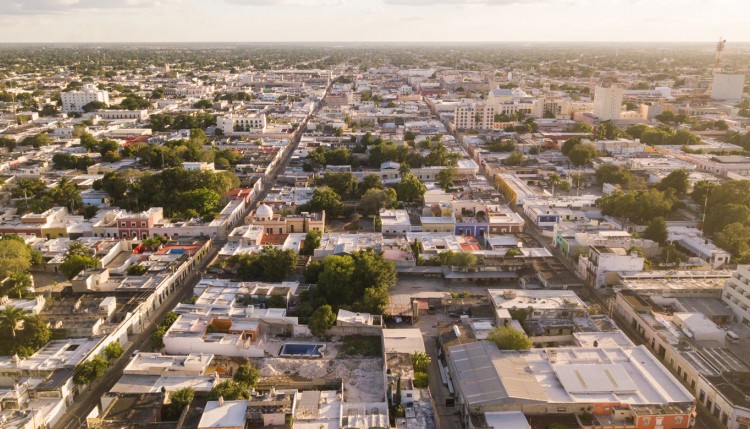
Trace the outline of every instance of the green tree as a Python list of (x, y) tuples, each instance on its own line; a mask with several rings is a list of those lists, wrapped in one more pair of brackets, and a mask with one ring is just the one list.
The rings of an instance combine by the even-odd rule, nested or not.
[(244, 364), (239, 366), (236, 373), (232, 376), (234, 381), (250, 388), (254, 387), (259, 379), (261, 374), (259, 370), (253, 366), (249, 364)]
[(596, 140), (613, 140), (625, 136), (625, 133), (611, 121), (604, 121), (595, 127), (594, 131), (594, 135)]
[(308, 321), (308, 328), (313, 335), (319, 338), (323, 338), (329, 329), (336, 321), (336, 315), (334, 314), (330, 305), (323, 305), (313, 312)]
[(105, 109), (109, 106), (105, 103), (100, 101), (93, 101), (86, 104), (81, 107), (83, 111), (87, 113), (90, 112)]
[(627, 127), (625, 132), (633, 138), (636, 139), (640, 139), (642, 135), (646, 130), (650, 129), (650, 126), (649, 126), (645, 124), (639, 124), (635, 125), (632, 125), (628, 127)]
[(429, 385), (429, 377), (427, 373), (425, 372), (418, 372), (420, 371), (414, 373), (414, 387), (421, 388), (427, 388)]
[(510, 153), (510, 155), (503, 162), (507, 165), (515, 166), (520, 165), (524, 162), (526, 158), (524, 154), (522, 152), (518, 151), (514, 151)]
[(60, 270), (68, 279), (72, 279), (81, 272), (87, 269), (92, 269), (98, 267), (98, 260), (94, 257), (78, 255), (68, 255), (60, 266)]
[(26, 312), (24, 309), (8, 305), (0, 314), (0, 325), (5, 332), (9, 332), (15, 341), (17, 331), (19, 330), (19, 325), (24, 319)]
[(123, 354), (123, 349), (119, 342), (115, 341), (109, 344), (105, 347), (103, 351), (105, 356), (107, 360), (114, 360), (119, 358)]
[(387, 192), (379, 189), (370, 189), (361, 197), (359, 204), (359, 209), (366, 215), (377, 215), (381, 209), (390, 207), (393, 202)]
[(342, 211), (343, 207), (340, 196), (328, 186), (323, 186), (315, 189), (310, 201), (303, 205), (299, 206), (299, 211), (314, 212), (319, 212), (326, 211), (327, 214), (331, 216), (337, 216)]
[(456, 167), (449, 167), (440, 171), (436, 176), (436, 182), (440, 188), (447, 192), (453, 185), (456, 175)]
[(533, 344), (527, 335), (523, 332), (512, 327), (504, 326), (500, 326), (491, 330), (488, 336), (488, 340), (494, 342), (500, 350), (527, 350), (531, 348)]
[(564, 192), (569, 192), (572, 187), (572, 185), (570, 181), (568, 180), (562, 180), (558, 188)]
[(82, 206), (82, 199), (80, 193), (75, 184), (75, 183), (66, 177), (64, 177), (59, 181), (57, 185), (50, 190), (49, 195), (54, 203), (67, 208), (72, 212), (76, 210)]
[(659, 190), (664, 191), (671, 189), (679, 196), (682, 196), (686, 194), (690, 186), (689, 177), (689, 172), (684, 169), (679, 169), (672, 172), (655, 185)]
[(354, 198), (357, 192), (358, 182), (355, 176), (349, 172), (340, 172), (336, 173), (332, 172), (328, 172), (321, 178), (317, 182), (317, 184), (327, 186), (337, 193), (341, 198), (348, 199)]
[(736, 222), (724, 226), (716, 235), (715, 239), (717, 244), (722, 248), (733, 254), (737, 258), (744, 262), (748, 261), (748, 256), (750, 256), (750, 227), (746, 223)]
[(573, 148), (577, 145), (581, 144), (582, 139), (580, 138), (582, 137), (574, 137), (576, 138), (567, 139), (563, 144), (561, 147), (561, 151), (563, 155), (568, 156), (568, 155)]
[(193, 108), (198, 109), (208, 109), (212, 107), (213, 106), (213, 102), (211, 100), (203, 99), (193, 104)]
[(378, 189), (383, 190), (385, 187), (379, 175), (374, 173), (366, 175), (361, 183), (357, 188), (360, 195), (364, 195), (368, 190), (373, 189)]
[(555, 192), (555, 188), (561, 184), (562, 183), (562, 179), (560, 175), (556, 173), (552, 173), (546, 178), (546, 182), (552, 189), (552, 194), (554, 198)]
[(170, 396), (170, 403), (166, 410), (165, 420), (170, 421), (175, 421), (179, 419), (186, 407), (188, 407), (195, 397), (195, 390), (191, 387), (186, 387), (172, 392)]
[(222, 398), (227, 401), (249, 399), (250, 395), (249, 388), (243, 384), (237, 382), (233, 380), (228, 380), (215, 385), (214, 386), (208, 396), (209, 399), (214, 401)]
[(264, 247), (258, 254), (246, 254), (234, 256), (227, 261), (228, 265), (236, 267), (237, 275), (243, 279), (262, 279), (266, 281), (277, 282), (289, 277), (294, 271), (296, 267), (297, 257), (295, 252), (291, 249), (283, 250), (269, 245)]
[(472, 268), (476, 266), (477, 261), (477, 257), (472, 253), (460, 251), (461, 252), (454, 252), (449, 250), (449, 251), (440, 252), (438, 256), (442, 266), (455, 266), (467, 268)]
[(411, 355), (411, 360), (414, 371), (418, 372), (422, 372), (426, 373), (428, 368), (431, 363), (431, 358), (427, 353), (421, 352), (416, 352)]
[(413, 202), (422, 200), (425, 192), (426, 192), (426, 186), (414, 175), (410, 173), (402, 177), (400, 182), (397, 187), (397, 193), (399, 201), (409, 202)]
[(602, 214), (622, 218), (626, 218), (633, 222), (641, 224), (647, 222), (656, 217), (667, 217), (673, 210), (675, 201), (674, 197), (668, 193), (662, 192), (656, 189), (650, 189), (642, 191), (629, 191), (625, 192), (619, 191), (613, 193), (602, 197), (597, 200), (597, 206), (601, 209)]
[(78, 385), (86, 385), (97, 379), (102, 377), (106, 372), (108, 365), (107, 359), (100, 355), (96, 355), (93, 359), (79, 363), (76, 367), (74, 373), (74, 383)]
[(582, 143), (572, 148), (568, 154), (568, 158), (573, 165), (579, 167), (583, 166), (589, 163), (597, 154), (596, 148), (593, 144), (587, 143)]
[(692, 200), (703, 207), (707, 198), (711, 191), (716, 185), (716, 183), (710, 181), (702, 180), (695, 183), (692, 190), (691, 195)]
[(5, 278), (15, 273), (25, 273), (31, 267), (32, 257), (31, 249), (26, 245), (22, 239), (12, 239), (11, 236), (3, 236), (0, 240), (0, 278)]
[(666, 222), (663, 217), (655, 217), (649, 224), (643, 234), (643, 238), (651, 240), (658, 243), (663, 246), (665, 245), (668, 239), (668, 231)]
[(314, 230), (307, 232), (303, 244), (302, 255), (312, 255), (316, 249), (320, 246), (322, 233), (321, 231)]
[(612, 164), (602, 164), (596, 171), (595, 175), (597, 184), (601, 185), (608, 183), (621, 186), (627, 189), (633, 189), (632, 187), (636, 182), (636, 180), (631, 172), (624, 167)]
[(18, 298), (22, 298), (25, 291), (30, 288), (32, 284), (32, 280), (30, 275), (26, 273), (21, 272), (18, 272), (11, 274), (10, 278), (11, 286), (11, 292), (17, 294)]

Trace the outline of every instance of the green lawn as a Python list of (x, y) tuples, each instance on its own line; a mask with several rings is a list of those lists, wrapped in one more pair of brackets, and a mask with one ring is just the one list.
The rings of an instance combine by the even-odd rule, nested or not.
[(382, 352), (381, 341), (380, 337), (370, 336), (350, 336), (344, 338), (342, 347), (337, 357), (382, 357)]

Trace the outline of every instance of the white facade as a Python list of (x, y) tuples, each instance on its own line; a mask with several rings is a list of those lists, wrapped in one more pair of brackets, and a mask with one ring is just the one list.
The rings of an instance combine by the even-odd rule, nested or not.
[(730, 308), (734, 315), (736, 320), (750, 327), (750, 265), (739, 265), (731, 277), (725, 284), (722, 299)]
[(89, 103), (97, 101), (102, 102), (109, 105), (109, 95), (107, 91), (99, 90), (94, 84), (87, 84), (79, 91), (62, 92), (61, 96), (63, 112), (83, 112), (83, 106)]
[(491, 105), (480, 103), (468, 103), (456, 106), (455, 111), (455, 123), (457, 129), (474, 129), (487, 130), (493, 128), (494, 120), (495, 108)]
[(407, 210), (391, 210), (381, 209), (379, 216), (381, 223), (381, 232), (384, 234), (405, 234), (411, 231), (411, 224)]
[(603, 121), (615, 120), (619, 119), (622, 108), (624, 89), (615, 86), (609, 87), (602, 87), (598, 86), (595, 88), (594, 103), (594, 115), (599, 119)]
[(711, 91), (711, 99), (718, 100), (738, 100), (742, 99), (745, 81), (745, 74), (718, 73), (714, 75)]
[(232, 135), (242, 133), (261, 133), (265, 132), (267, 124), (266, 115), (261, 113), (237, 115), (231, 115), (219, 116), (217, 119), (217, 128), (221, 129), (224, 135)]
[(607, 274), (611, 273), (626, 272), (638, 272), (643, 271), (645, 258), (636, 254), (635, 252), (627, 253), (626, 249), (622, 248), (611, 248), (603, 246), (592, 246), (588, 256), (581, 256), (579, 260), (579, 272), (584, 280), (594, 285), (595, 288), (599, 288), (608, 284)]

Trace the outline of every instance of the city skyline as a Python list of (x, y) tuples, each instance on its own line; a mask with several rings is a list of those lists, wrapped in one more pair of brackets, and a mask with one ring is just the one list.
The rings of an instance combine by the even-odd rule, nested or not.
[(638, 0), (534, 0), (530, 1), (498, 0), (427, 1), (423, 0), (208, 0), (164, 0), (153, 2), (142, 0), (6, 0), (0, 4), (0, 38), (7, 43), (29, 42), (34, 43), (59, 42), (65, 43), (212, 42), (421, 42), (429, 41), (484, 42), (681, 42), (713, 42), (720, 36), (735, 42), (750, 41), (750, 29), (743, 22), (750, 10), (750, 3), (737, 0), (689, 1), (665, 0), (656, 4)]

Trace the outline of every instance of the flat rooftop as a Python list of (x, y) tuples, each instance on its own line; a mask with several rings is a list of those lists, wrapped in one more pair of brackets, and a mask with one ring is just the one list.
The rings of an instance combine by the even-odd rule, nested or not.
[(534, 349), (527, 351), (501, 351), (492, 343), (482, 341), (475, 343), (450, 347), (450, 358), (458, 371), (454, 376), (459, 389), (466, 396), (470, 406), (485, 404), (527, 404), (543, 402), (559, 404), (582, 403), (620, 403), (634, 405), (670, 405), (691, 404), (694, 398), (661, 364), (644, 346), (633, 347), (585, 348), (578, 347), (566, 348)]
[(505, 308), (505, 309), (533, 307), (535, 309), (556, 309), (587, 308), (586, 304), (580, 299), (574, 291), (566, 290), (528, 290), (506, 289), (488, 289), (489, 296), (496, 308)]

